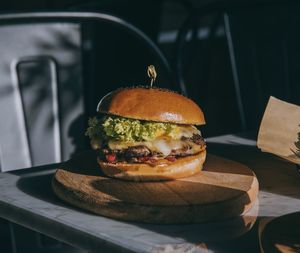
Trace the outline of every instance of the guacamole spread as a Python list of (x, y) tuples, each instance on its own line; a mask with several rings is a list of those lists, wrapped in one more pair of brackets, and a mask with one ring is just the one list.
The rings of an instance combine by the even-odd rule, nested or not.
[(170, 123), (152, 122), (126, 118), (113, 116), (106, 116), (105, 118), (99, 119), (95, 117), (89, 119), (88, 123), (88, 127), (86, 133), (91, 139), (96, 138), (100, 138), (106, 140), (112, 140), (128, 142), (141, 141), (150, 141), (162, 136), (170, 137), (176, 140), (176, 137), (180, 131), (180, 126)]

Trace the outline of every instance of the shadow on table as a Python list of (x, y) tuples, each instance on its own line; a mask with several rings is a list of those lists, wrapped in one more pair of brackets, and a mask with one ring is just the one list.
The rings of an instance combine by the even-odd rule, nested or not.
[(25, 193), (41, 200), (55, 204), (59, 204), (59, 202), (52, 190), (51, 186), (51, 182), (53, 175), (53, 173), (48, 173), (50, 174), (34, 175), (22, 178), (19, 179), (17, 183), (17, 187), (22, 191)]
[(300, 179), (300, 175), (297, 171), (296, 165), (271, 154), (261, 152), (258, 148), (254, 146), (237, 144), (233, 143), (229, 144), (212, 143), (208, 143), (207, 148), (208, 152), (217, 155), (239, 162), (246, 165), (255, 172), (259, 182), (259, 189), (268, 192), (284, 196), (300, 199), (300, 189), (299, 185)]
[(31, 196), (52, 204), (62, 207), (64, 207), (82, 212), (82, 210), (67, 203), (59, 199), (54, 193), (51, 186), (51, 182), (54, 174), (52, 171), (52, 173), (39, 175), (33, 175), (26, 177), (20, 178), (17, 183), (17, 187), (23, 192)]
[(149, 224), (133, 223), (143, 229), (152, 231), (163, 236), (167, 236), (171, 238), (175, 238), (182, 241), (182, 243), (189, 243), (197, 245), (200, 244), (205, 244), (210, 251), (208, 252), (231, 252), (229, 253), (238, 252), (247, 252), (251, 253), (255, 252), (259, 252), (258, 237), (258, 223), (255, 216), (244, 215), (239, 217), (218, 222), (202, 223), (203, 224), (169, 225)]
[(190, 242), (196, 243), (200, 240), (207, 242), (225, 241), (233, 239), (241, 236), (252, 229), (257, 219), (258, 212), (259, 208), (258, 200), (251, 210), (240, 216), (228, 219), (217, 221), (204, 222), (195, 224), (166, 224), (168, 225), (156, 224), (136, 223), (139, 227), (143, 227), (169, 236), (178, 238), (182, 238)]
[[(30, 169), (13, 171), (8, 173), (12, 174), (17, 175), (21, 178), (17, 182), (16, 186), (23, 192), (29, 195), (42, 200), (59, 206), (66, 207), (71, 209), (83, 211), (83, 210), (73, 206), (59, 199), (55, 194), (52, 189), (52, 180), (55, 172), (57, 168), (67, 169), (71, 167), (74, 173), (101, 175), (101, 170), (95, 170), (96, 162), (94, 158), (95, 155), (89, 151), (90, 152), (84, 152), (67, 162), (43, 166), (34, 167)], [(81, 155), (84, 154), (85, 158), (89, 158), (89, 155), (93, 157), (93, 159), (83, 160)], [(74, 161), (79, 166), (75, 168), (73, 165)], [(85, 153), (88, 153), (88, 156), (86, 157)]]
[[(259, 205), (258, 200), (251, 209), (243, 215), (234, 218), (216, 222), (208, 222), (196, 224), (179, 224), (167, 225), (153, 224), (133, 223), (137, 226), (146, 230), (149, 230), (161, 235), (180, 240), (184, 243), (190, 243), (195, 245), (202, 244), (206, 245), (209, 251), (207, 252), (223, 252), (238, 253), (242, 252), (247, 253), (259, 252), (258, 227), (259, 222), (257, 219)], [(166, 249), (169, 245), (165, 245)]]

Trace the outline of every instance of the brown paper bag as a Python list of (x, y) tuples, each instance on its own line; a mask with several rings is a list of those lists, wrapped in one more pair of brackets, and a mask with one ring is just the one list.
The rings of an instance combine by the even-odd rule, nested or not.
[(272, 153), (292, 162), (300, 165), (300, 106), (299, 106), (282, 101), (273, 97), (270, 97), (269, 101), (262, 120), (259, 131), (257, 145), (263, 152), (267, 152)]

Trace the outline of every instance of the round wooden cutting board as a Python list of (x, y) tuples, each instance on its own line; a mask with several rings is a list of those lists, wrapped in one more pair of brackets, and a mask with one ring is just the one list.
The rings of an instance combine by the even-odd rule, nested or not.
[(237, 216), (250, 209), (257, 197), (258, 189), (258, 182), (254, 174), (249, 168), (242, 164), (211, 155), (207, 156), (203, 171), (191, 177), (172, 181), (156, 182), (133, 182), (123, 181), (106, 177), (102, 173), (96, 162), (96, 158), (93, 152), (87, 152), (69, 161), (61, 168), (57, 169), (52, 182), (53, 189), (59, 198), (71, 204), (94, 213), (113, 218), (122, 220), (152, 223), (194, 223), (214, 220), (220, 220)]

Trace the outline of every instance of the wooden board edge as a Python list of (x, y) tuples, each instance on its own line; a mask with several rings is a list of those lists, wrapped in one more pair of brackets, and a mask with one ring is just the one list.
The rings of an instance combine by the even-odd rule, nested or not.
[[(185, 206), (165, 206), (152, 206), (130, 203), (126, 203), (126, 205), (120, 202), (112, 202), (106, 205), (100, 205), (92, 206), (88, 201), (82, 206), (83, 199), (87, 199), (89, 198), (80, 192), (68, 191), (72, 196), (72, 201), (66, 197), (66, 188), (56, 179), (54, 174), (52, 181), (52, 188), (55, 194), (62, 200), (68, 203), (86, 211), (110, 218), (125, 221), (148, 223), (167, 224), (184, 224), (199, 223), (211, 221), (219, 221), (236, 217), (241, 215), (251, 209), (255, 202), (256, 201), (259, 189), (259, 185), (256, 176), (254, 176), (253, 187), (250, 187), (250, 193), (249, 191), (226, 202), (227, 208), (235, 210), (219, 216), (219, 210), (216, 212), (212, 212), (209, 208), (211, 204), (205, 205), (194, 205), (189, 207)], [(249, 201), (251, 202), (245, 204), (243, 209), (239, 210), (234, 208), (239, 201), (243, 203)], [(201, 212), (209, 213), (211, 217), (200, 218), (196, 213)], [(251, 196), (249, 198), (249, 192)]]

